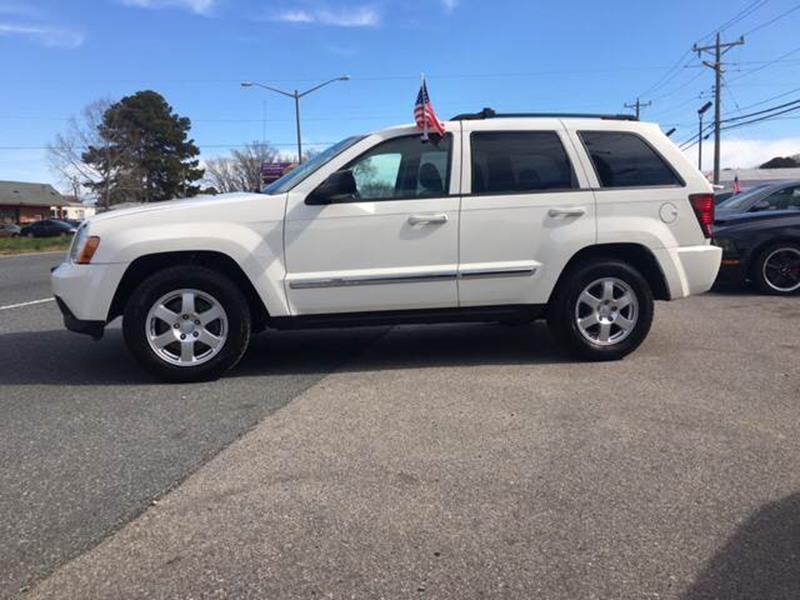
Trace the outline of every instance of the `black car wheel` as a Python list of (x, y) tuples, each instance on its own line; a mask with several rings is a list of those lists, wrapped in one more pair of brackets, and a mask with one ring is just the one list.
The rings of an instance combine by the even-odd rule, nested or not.
[(760, 290), (766, 293), (776, 295), (791, 295), (800, 293), (800, 244), (785, 242), (771, 245), (760, 254), (754, 265), (753, 272), (753, 279)]
[(247, 348), (251, 333), (251, 318), (247, 301), (235, 283), (219, 272), (198, 266), (187, 265), (168, 268), (146, 279), (134, 292), (126, 305), (123, 317), (123, 333), (129, 349), (144, 367), (160, 378), (171, 382), (189, 382), (216, 379), (239, 362)]
[(581, 358), (596, 361), (618, 360), (632, 352), (644, 341), (651, 327), (654, 310), (653, 295), (648, 284), (641, 274), (629, 264), (611, 259), (594, 259), (565, 274), (548, 307), (548, 323), (555, 337), (568, 348), (571, 353)]

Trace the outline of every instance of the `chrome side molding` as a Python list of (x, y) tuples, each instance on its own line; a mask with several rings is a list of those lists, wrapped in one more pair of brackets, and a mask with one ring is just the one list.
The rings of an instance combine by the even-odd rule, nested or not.
[(490, 269), (492, 268), (466, 272), (446, 271), (418, 274), (381, 275), (373, 276), (358, 276), (335, 278), (329, 278), (309, 279), (301, 281), (293, 281), (288, 284), (291, 289), (314, 289), (395, 284), (402, 283), (416, 283), (436, 281), (448, 281), (460, 279), (468, 279), (533, 276), (537, 269), (533, 267), (520, 267), (509, 269), (504, 268)]

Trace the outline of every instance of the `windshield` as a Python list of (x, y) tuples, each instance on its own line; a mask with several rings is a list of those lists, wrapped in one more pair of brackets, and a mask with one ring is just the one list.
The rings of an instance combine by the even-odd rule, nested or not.
[(345, 139), (335, 144), (302, 164), (264, 188), (262, 192), (266, 194), (277, 194), (284, 193), (289, 191), (316, 171), (325, 164), (345, 150), (364, 138), (366, 136), (354, 136)]
[(769, 186), (765, 185), (759, 185), (745, 192), (731, 196), (730, 198), (720, 203), (717, 209), (734, 210), (742, 208), (749, 203), (752, 198), (765, 190)]

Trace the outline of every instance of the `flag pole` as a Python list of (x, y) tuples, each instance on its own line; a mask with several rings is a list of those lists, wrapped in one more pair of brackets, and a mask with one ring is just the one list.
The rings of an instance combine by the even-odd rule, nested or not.
[(428, 127), (428, 120), (427, 105), (429, 100), (425, 83), (425, 76), (423, 72), (421, 75), (421, 86), (423, 93), (423, 131), (422, 142), (429, 142)]

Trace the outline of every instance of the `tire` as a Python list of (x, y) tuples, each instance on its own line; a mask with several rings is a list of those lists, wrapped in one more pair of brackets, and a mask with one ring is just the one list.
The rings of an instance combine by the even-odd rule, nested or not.
[(139, 285), (128, 299), (123, 316), (123, 333), (128, 348), (141, 365), (160, 379), (171, 382), (191, 382), (214, 380), (239, 363), (247, 348), (251, 333), (251, 316), (246, 299), (235, 283), (219, 272), (200, 266), (184, 265), (165, 269), (154, 274)]
[[(593, 259), (575, 267), (563, 276), (548, 306), (547, 320), (551, 331), (559, 342), (565, 346), (570, 353), (579, 358), (594, 361), (607, 361), (621, 359), (639, 347), (649, 332), (652, 322), (654, 310), (653, 294), (646, 280), (635, 268), (624, 262), (612, 259)], [(610, 282), (611, 296), (606, 282)], [(627, 304), (623, 304), (624, 298), (628, 298)]]
[(30, 232), (26, 234), (26, 237), (29, 238), (33, 238), (35, 237), (33, 233)]
[(800, 294), (800, 244), (792, 242), (781, 242), (769, 246), (760, 253), (753, 265), (752, 274), (752, 279), (760, 291), (766, 294), (788, 296)]

